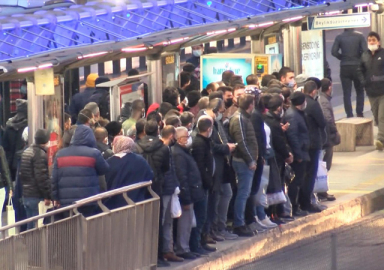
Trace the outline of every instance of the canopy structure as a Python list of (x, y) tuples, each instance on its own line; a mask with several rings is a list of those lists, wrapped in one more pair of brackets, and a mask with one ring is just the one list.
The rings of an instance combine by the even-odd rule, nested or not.
[[(65, 62), (78, 61), (86, 59), (92, 56), (101, 56), (114, 53), (129, 53), (142, 51), (146, 49), (162, 50), (166, 47), (173, 44), (185, 44), (203, 36), (224, 35), (243, 30), (268, 27), (282, 21), (287, 22), (301, 19), (304, 16), (352, 8), (358, 4), (364, 3), (364, 0), (332, 0), (328, 1), (308, 0), (171, 0), (141, 2), (139, 1), (109, 0), (104, 2), (90, 2), (85, 5), (75, 5), (47, 10), (40, 10), (33, 13), (23, 13), (0, 17), (0, 65), (5, 67), (9, 71), (31, 67), (36, 68), (50, 66), (58, 66)], [(124, 47), (133, 47), (122, 52)]]

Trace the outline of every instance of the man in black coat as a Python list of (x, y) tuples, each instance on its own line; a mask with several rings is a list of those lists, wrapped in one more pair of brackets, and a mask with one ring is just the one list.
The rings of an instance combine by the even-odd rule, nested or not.
[(299, 192), (303, 185), (306, 169), (307, 162), (310, 161), (310, 157), (308, 153), (309, 147), (309, 135), (304, 110), (307, 105), (305, 95), (298, 91), (294, 91), (290, 97), (292, 106), (286, 111), (283, 121), (285, 123), (289, 123), (290, 125), (286, 132), (287, 140), (292, 152), (293, 152), (294, 160), (291, 166), (295, 173), (295, 177), (288, 187), (288, 195), (292, 204), (292, 214), (295, 216), (307, 216), (309, 212), (301, 210), (298, 200)]
[(211, 137), (213, 130), (213, 119), (207, 115), (202, 115), (197, 122), (198, 132), (192, 144), (192, 155), (198, 166), (202, 180), (204, 191), (205, 189), (205, 198), (202, 200), (194, 204), (194, 208), (196, 219), (196, 227), (192, 229), (190, 244), (191, 251), (203, 255), (207, 255), (209, 251), (214, 251), (217, 249), (209, 246), (205, 242), (201, 243), (201, 235), (203, 231), (203, 228), (207, 218), (207, 214), (208, 194), (210, 190), (212, 190), (214, 184), (214, 180), (213, 176), (215, 171), (215, 164), (211, 149)]
[(306, 174), (304, 182), (300, 192), (300, 202), (302, 209), (311, 212), (321, 212), (321, 209), (316, 205), (311, 205), (311, 197), (316, 179), (321, 150), (323, 147), (325, 136), (326, 122), (320, 105), (315, 98), (318, 93), (318, 85), (313, 81), (308, 81), (304, 86), (304, 91), (306, 98), (307, 106), (305, 110), (310, 140), (309, 151), (310, 160), (306, 166)]
[[(40, 201), (44, 201), (46, 206), (51, 205), (51, 184), (48, 169), (48, 163), (47, 152), (45, 147), (49, 140), (50, 133), (46, 130), (38, 129), (35, 135), (35, 144), (33, 144), (23, 152), (21, 159), (19, 176), (23, 189), (23, 202), (26, 212), (27, 218), (30, 218), (39, 214), (39, 210), (38, 206)], [(29, 222), (26, 229), (30, 229), (34, 228), (34, 222)]]

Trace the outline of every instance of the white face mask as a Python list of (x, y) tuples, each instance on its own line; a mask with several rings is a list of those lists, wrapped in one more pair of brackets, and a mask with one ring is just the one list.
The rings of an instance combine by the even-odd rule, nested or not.
[(190, 148), (192, 145), (192, 137), (189, 137), (186, 144), (184, 145), (188, 148)]
[(198, 57), (200, 57), (202, 55), (202, 51), (200, 50), (193, 50), (192, 52), (193, 56)]
[(379, 46), (376, 44), (372, 45), (368, 44), (368, 49), (372, 52), (374, 52), (378, 50)]
[(213, 128), (212, 128), (209, 133), (208, 136), (209, 139), (211, 137), (213, 132)]
[(288, 82), (288, 87), (289, 87), (293, 88), (295, 84), (295, 80), (292, 80)]

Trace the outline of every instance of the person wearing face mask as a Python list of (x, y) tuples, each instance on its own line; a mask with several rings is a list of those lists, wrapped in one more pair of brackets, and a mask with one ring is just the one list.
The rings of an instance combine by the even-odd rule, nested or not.
[(351, 99), (352, 84), (353, 82), (356, 92), (356, 112), (358, 117), (363, 117), (364, 101), (364, 91), (363, 86), (358, 78), (358, 68), (361, 63), (361, 56), (367, 49), (367, 44), (362, 33), (356, 31), (352, 28), (348, 29), (345, 29), (344, 32), (337, 36), (332, 47), (332, 55), (340, 61), (340, 76), (343, 92), (344, 106), (347, 117), (353, 117), (353, 111)]
[[(197, 130), (198, 132), (192, 143), (192, 155), (198, 166), (202, 180), (204, 190), (205, 194), (204, 199), (194, 204), (194, 208), (196, 219), (196, 227), (192, 229), (190, 244), (191, 251), (203, 255), (207, 255), (209, 252), (216, 251), (216, 248), (208, 245), (207, 238), (206, 236), (208, 232), (205, 224), (207, 220), (207, 208), (209, 197), (214, 186), (214, 175), (216, 167), (211, 148), (211, 138), (213, 130), (213, 118), (207, 114), (200, 117), (197, 122)], [(203, 238), (201, 236), (203, 232)]]
[(232, 106), (233, 102), (233, 89), (231, 87), (227, 86), (220, 86), (218, 89), (219, 92), (220, 90), (223, 94), (223, 98), (226, 110), (230, 107)]
[(375, 32), (370, 32), (367, 39), (368, 43), (368, 49), (363, 54), (361, 58), (362, 63), (358, 70), (359, 79), (364, 86), (371, 105), (371, 109), (374, 117), (375, 122), (378, 126), (378, 134), (375, 143), (377, 150), (382, 151), (384, 148), (384, 91), (383, 87), (384, 79), (384, 50), (380, 44), (380, 36)]
[(193, 64), (195, 67), (196, 68), (200, 68), (200, 56), (203, 55), (204, 49), (203, 44), (199, 44), (201, 45), (192, 46), (192, 54), (191, 58), (187, 59), (187, 61), (185, 62)]
[(291, 166), (295, 173), (295, 177), (288, 187), (288, 195), (292, 204), (292, 215), (299, 217), (308, 215), (308, 212), (301, 210), (298, 199), (300, 190), (303, 184), (306, 170), (307, 163), (310, 159), (309, 152), (308, 154), (310, 140), (309, 139), (309, 134), (304, 111), (307, 106), (306, 97), (302, 92), (296, 91), (291, 94), (291, 107), (286, 112), (283, 118), (283, 123), (290, 123), (290, 125), (286, 132), (288, 144), (293, 154), (294, 160)]
[(173, 159), (175, 164), (176, 174), (180, 184), (180, 191), (179, 198), (182, 209), (182, 214), (178, 221), (176, 245), (176, 255), (185, 259), (196, 259), (196, 255), (191, 252), (190, 245), (190, 238), (194, 213), (194, 203), (204, 200), (205, 196), (202, 184), (201, 174), (195, 161), (190, 152), (191, 145), (188, 139), (192, 137), (188, 133), (188, 129), (184, 127), (176, 128), (176, 144), (171, 148)]
[(224, 121), (227, 119), (231, 118), (231, 117), (238, 109), (239, 108), (238, 104), (238, 100), (243, 94), (244, 96), (245, 86), (243, 85), (236, 85), (233, 89), (233, 104), (225, 111), (223, 115)]
[(325, 128), (326, 130), (326, 122), (320, 105), (317, 101), (316, 98), (318, 94), (318, 85), (314, 81), (310, 80), (304, 85), (304, 93), (306, 96), (307, 107), (304, 111), (306, 115), (307, 124), (310, 142), (308, 151), (310, 159), (307, 163), (306, 168), (306, 174), (300, 190), (299, 198), (302, 209), (313, 213), (323, 211), (317, 204), (311, 204), (311, 196), (314, 186), (319, 164), (320, 154), (326, 139)]
[(295, 90), (297, 87), (295, 79), (295, 75), (293, 70), (291, 68), (287, 67), (282, 67), (279, 72), (279, 79), (281, 83), (285, 86), (292, 88)]
[[(333, 146), (340, 144), (340, 134), (339, 134), (336, 126), (334, 114), (333, 109), (331, 102), (332, 96), (332, 83), (329, 79), (325, 78), (321, 80), (322, 88), (319, 96), (318, 101), (321, 107), (326, 123), (326, 140), (324, 146), (323, 144), (324, 154), (323, 161), (325, 161), (327, 165), (326, 164), (328, 172), (331, 168), (333, 156)], [(317, 196), (320, 201), (324, 200), (333, 201), (336, 199), (335, 196), (329, 194), (326, 192), (324, 193), (318, 193)]]
[[(38, 206), (41, 200), (48, 207), (51, 203), (51, 184), (49, 174), (47, 152), (46, 146), (49, 141), (50, 133), (46, 130), (40, 129), (36, 131), (34, 138), (36, 142), (33, 144), (22, 153), (20, 167), (19, 178), (22, 185), (23, 195), (23, 202), (26, 212), (27, 219), (39, 214)], [(26, 229), (31, 229), (35, 226), (34, 222), (29, 222)]]

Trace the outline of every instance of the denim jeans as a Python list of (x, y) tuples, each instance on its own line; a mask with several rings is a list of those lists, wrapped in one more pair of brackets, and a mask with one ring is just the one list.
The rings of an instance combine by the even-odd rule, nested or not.
[(220, 191), (209, 191), (207, 203), (207, 212), (209, 215), (207, 214), (206, 221), (204, 225), (203, 232), (203, 234), (208, 234), (213, 230), (217, 230), (217, 222), (216, 222), (218, 214), (218, 206), (220, 198)]
[(227, 218), (229, 205), (233, 194), (232, 191), (231, 184), (229, 183), (223, 183), (221, 184), (220, 197), (218, 206), (217, 225), (217, 230), (220, 231), (225, 230), (227, 225)]
[(172, 195), (164, 195), (162, 199), (163, 199), (163, 215), (162, 219), (163, 227), (163, 248), (162, 252), (165, 253), (173, 252), (173, 219), (171, 215), (171, 207)]
[[(39, 211), (38, 206), (40, 201), (42, 201), (43, 200), (39, 198), (27, 197), (23, 197), (23, 202), (26, 212), (27, 219), (39, 215)], [(35, 226), (35, 222), (29, 222), (27, 225), (27, 229), (33, 229)]]
[(248, 165), (244, 162), (233, 160), (232, 164), (235, 171), (238, 183), (237, 184), (237, 193), (235, 201), (234, 210), (234, 227), (239, 227), (245, 225), (245, 209), (247, 200), (250, 195), (253, 179), (254, 171), (249, 169)]
[(192, 252), (196, 252), (201, 246), (201, 233), (202, 235), (204, 225), (206, 221), (207, 213), (207, 202), (208, 198), (207, 195), (207, 191), (205, 191), (205, 197), (203, 200), (194, 203), (194, 210), (196, 221), (196, 227), (192, 229), (190, 239), (190, 249)]

